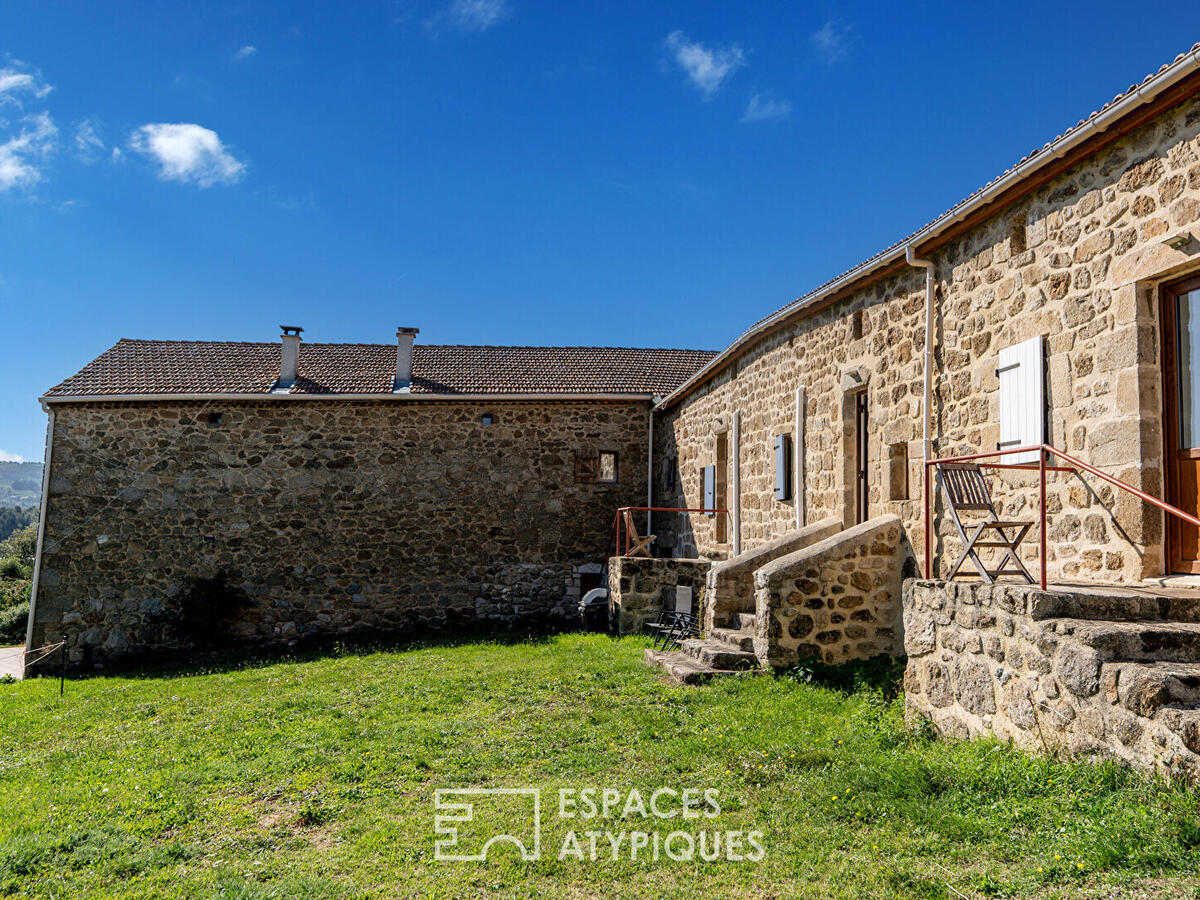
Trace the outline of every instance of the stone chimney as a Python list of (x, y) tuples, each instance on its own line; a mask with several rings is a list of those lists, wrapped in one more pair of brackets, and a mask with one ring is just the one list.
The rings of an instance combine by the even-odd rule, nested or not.
[(397, 333), (397, 342), (396, 372), (393, 389), (395, 393), (409, 390), (412, 382), (412, 368), (413, 346), (416, 336), (420, 330), (416, 328), (399, 327)]
[(282, 342), (280, 374), (273, 391), (287, 391), (294, 385), (298, 377), (298, 368), (299, 350), (303, 328), (296, 326), (280, 326), (282, 333), (281, 338)]

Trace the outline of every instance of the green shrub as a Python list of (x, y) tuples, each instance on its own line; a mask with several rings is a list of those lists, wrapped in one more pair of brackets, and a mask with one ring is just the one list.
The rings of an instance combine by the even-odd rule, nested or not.
[(12, 645), (22, 643), (25, 639), (30, 605), (28, 601), (0, 611), (0, 645)]
[(0, 611), (29, 601), (30, 595), (31, 581), (24, 579), (8, 579), (0, 578)]
[(20, 559), (14, 556), (11, 556), (0, 559), (0, 578), (9, 579), (27, 579), (31, 576), (32, 567)]

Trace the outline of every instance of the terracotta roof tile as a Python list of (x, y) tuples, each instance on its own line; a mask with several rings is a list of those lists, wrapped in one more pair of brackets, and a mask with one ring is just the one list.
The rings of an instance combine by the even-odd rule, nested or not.
[[(508, 347), (417, 344), (414, 348), (412, 394), (630, 393), (651, 395), (668, 393), (715, 356), (715, 351), (600, 347)], [(84, 368), (47, 392), (46, 397), (147, 394), (268, 394), (279, 374), (281, 344), (192, 341), (163, 341), (123, 339)], [(305, 343), (300, 344), (299, 378), (291, 394), (391, 393), (396, 361), (396, 345)]]

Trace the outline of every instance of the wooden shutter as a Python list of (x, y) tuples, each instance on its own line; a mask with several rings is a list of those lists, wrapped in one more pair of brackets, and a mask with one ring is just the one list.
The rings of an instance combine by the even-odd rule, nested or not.
[(701, 469), (702, 490), (703, 500), (703, 509), (711, 511), (704, 514), (711, 516), (716, 514), (710, 510), (715, 510), (715, 484), (716, 466), (706, 466)]
[(775, 479), (774, 495), (776, 500), (785, 501), (790, 498), (791, 468), (790, 437), (786, 433), (774, 437)]
[[(1045, 443), (1045, 425), (1046, 411), (1044, 387), (1044, 365), (1043, 338), (1039, 336), (1000, 350), (998, 371), (1000, 399), (1000, 439), (997, 449), (1005, 449), (1028, 445)], [(1007, 464), (1037, 463), (1038, 453), (1032, 452), (1004, 457), (999, 460)]]

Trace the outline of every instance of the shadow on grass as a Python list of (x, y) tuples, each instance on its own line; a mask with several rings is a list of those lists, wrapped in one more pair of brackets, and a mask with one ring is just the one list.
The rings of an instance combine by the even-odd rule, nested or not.
[[(123, 665), (112, 663), (103, 670), (92, 672), (68, 670), (66, 677), (67, 682), (117, 675), (126, 678), (152, 679), (222, 673), (260, 668), (283, 663), (300, 663), (329, 658), (367, 655), (379, 652), (397, 652), (431, 648), (447, 648), (483, 642), (506, 646), (527, 644), (544, 645), (558, 635), (581, 632), (579, 628), (528, 627), (497, 629), (468, 628), (454, 632), (431, 630), (418, 633), (389, 633), (366, 635), (320, 636), (301, 640), (291, 646), (253, 646), (233, 644), (210, 650), (178, 650), (171, 656), (157, 654), (129, 661)], [(60, 677), (56, 667), (38, 673), (42, 677)]]
[(817, 685), (848, 694), (867, 691), (879, 693), (889, 701), (902, 693), (905, 660), (885, 655), (878, 655), (867, 660), (831, 665), (813, 659), (793, 668), (781, 671), (780, 675), (789, 679)]

